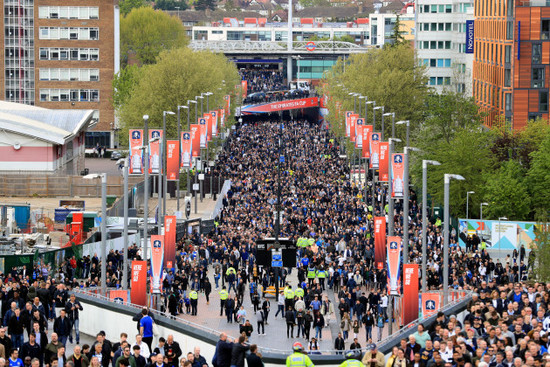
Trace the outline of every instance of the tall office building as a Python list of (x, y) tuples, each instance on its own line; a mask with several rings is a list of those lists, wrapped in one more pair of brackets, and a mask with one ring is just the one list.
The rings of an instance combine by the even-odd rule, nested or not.
[(119, 35), (119, 13), (117, 0), (66, 0), (62, 2), (54, 0), (3, 0), (3, 10), (4, 16), (0, 21), (0, 25), (3, 29), (0, 42), (4, 47), (4, 52), (0, 53), (0, 63), (4, 69), (0, 76), (0, 94), (4, 100), (55, 109), (72, 109), (93, 110), (97, 123), (91, 132), (87, 133), (86, 142), (89, 147), (98, 143), (103, 146), (111, 146), (116, 128), (114, 110), (111, 103), (113, 74), (118, 71), (120, 58)]
[(548, 118), (549, 106), (548, 80), (550, 60), (550, 0), (489, 0), (476, 2), (475, 11), (475, 50), (474, 73), (474, 96), (477, 103), (487, 114), (484, 122), (489, 126), (493, 125), (497, 119), (504, 118), (506, 125), (509, 129), (519, 130), (526, 126), (529, 120), (538, 117)]
[(417, 0), (418, 7), (417, 12), (417, 24), (416, 47), (419, 60), (426, 66), (430, 86), (440, 93), (445, 90), (472, 95), (472, 80), (473, 47), (467, 47), (467, 24), (474, 20), (473, 0)]

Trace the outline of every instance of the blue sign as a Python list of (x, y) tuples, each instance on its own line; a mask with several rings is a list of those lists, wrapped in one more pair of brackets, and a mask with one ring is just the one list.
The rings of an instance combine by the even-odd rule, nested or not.
[(281, 253), (274, 253), (273, 252), (272, 257), (271, 267), (281, 267), (283, 266), (282, 261), (282, 257)]
[(474, 53), (474, 20), (467, 20), (466, 23), (466, 51), (464, 51), (468, 54), (470, 54)]
[(436, 306), (434, 301), (432, 300), (428, 300), (425, 302), (425, 306), (426, 310), (435, 310), (435, 308)]

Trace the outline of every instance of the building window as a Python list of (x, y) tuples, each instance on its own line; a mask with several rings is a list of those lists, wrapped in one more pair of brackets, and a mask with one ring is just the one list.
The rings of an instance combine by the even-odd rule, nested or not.
[(39, 39), (49, 40), (68, 40), (66, 39), (75, 40), (99, 40), (99, 28), (76, 27), (72, 28), (64, 27), (40, 27)]
[(83, 61), (99, 61), (99, 49), (95, 48), (40, 48), (39, 52), (39, 56), (40, 60), (60, 60)]
[(511, 47), (510, 45), (506, 45), (505, 48), (505, 63), (511, 63)]
[(549, 40), (550, 38), (550, 19), (542, 19), (541, 22), (541, 39), (544, 40)]
[(506, 39), (508, 40), (512, 40), (513, 38), (513, 36), (514, 24), (512, 20), (508, 20), (506, 24)]
[(548, 113), (549, 109), (548, 111), (549, 96), (548, 91), (540, 91), (539, 94), (539, 112), (544, 113)]
[(99, 90), (89, 89), (40, 89), (40, 101), (45, 102), (57, 102), (61, 101), (82, 102), (99, 102)]
[(510, 93), (506, 93), (504, 94), (505, 104), (505, 112), (511, 112), (512, 110), (512, 94)]
[(39, 6), (39, 18), (42, 19), (99, 19), (99, 7), (89, 7), (81, 6), (77, 7), (57, 6)]
[(544, 67), (533, 67), (532, 70), (532, 75), (531, 80), (532, 88), (543, 88), (545, 84), (545, 77), (544, 73), (545, 69)]
[(507, 68), (504, 71), (504, 86), (507, 87), (511, 87), (511, 69)]
[(89, 69), (67, 68), (41, 68), (39, 71), (40, 80), (49, 81), (55, 80), (56, 81), (99, 81), (99, 69)]
[(540, 64), (542, 59), (542, 44), (533, 43), (532, 46), (532, 64)]
[(528, 115), (528, 119), (533, 121), (539, 118), (542, 118), (542, 114), (540, 113), (536, 113), (530, 112)]

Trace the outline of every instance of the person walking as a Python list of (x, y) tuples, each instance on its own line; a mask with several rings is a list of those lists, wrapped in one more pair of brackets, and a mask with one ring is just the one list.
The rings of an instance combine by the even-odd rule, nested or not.
[(222, 289), (218, 292), (220, 299), (220, 316), (223, 316), (224, 308), (226, 308), (226, 302), (229, 297), (229, 292), (227, 291), (225, 286), (222, 286)]
[(288, 308), (285, 314), (285, 318), (287, 327), (287, 338), (294, 338), (294, 326), (296, 322), (296, 317), (295, 313), (292, 309), (292, 306), (288, 306)]
[(198, 297), (198, 292), (194, 289), (190, 291), (189, 295), (191, 306), (191, 314), (192, 316), (196, 316), (197, 315)]
[[(257, 330), (259, 335), (265, 335), (265, 315), (263, 309), (261, 309), (256, 313), (257, 323)], [(261, 332), (260, 330), (261, 328)]]
[(72, 332), (74, 328), (75, 338), (76, 344), (79, 344), (80, 339), (79, 326), (79, 311), (83, 310), (81, 303), (77, 300), (75, 294), (71, 294), (69, 300), (65, 306), (65, 311), (71, 323), (71, 330), (69, 334), (69, 342), (72, 343), (73, 341)]

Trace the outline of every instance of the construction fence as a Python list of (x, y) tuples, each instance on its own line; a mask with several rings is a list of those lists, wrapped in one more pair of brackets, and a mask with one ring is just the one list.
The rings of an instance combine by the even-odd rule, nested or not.
[[(101, 197), (101, 179), (86, 179), (81, 176), (57, 176), (33, 174), (27, 175), (0, 175), (0, 196), (13, 197)], [(107, 176), (107, 195), (123, 196), (123, 176)], [(129, 176), (129, 186), (131, 187), (144, 180), (142, 176)]]

